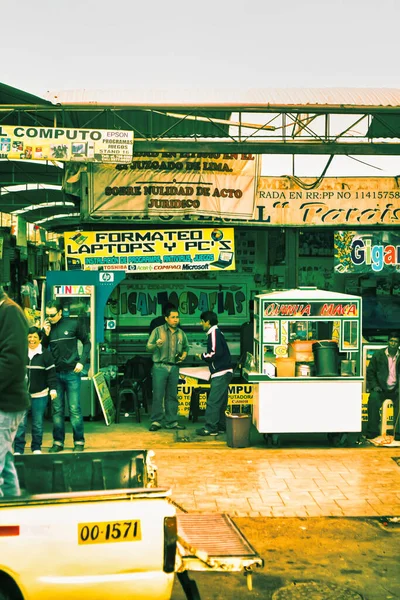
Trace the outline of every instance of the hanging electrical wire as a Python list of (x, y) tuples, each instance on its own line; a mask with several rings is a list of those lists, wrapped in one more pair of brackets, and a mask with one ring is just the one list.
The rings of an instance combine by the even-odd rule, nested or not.
[(314, 182), (308, 183), (304, 182), (303, 180), (298, 177), (294, 175), (290, 176), (287, 176), (288, 178), (301, 188), (306, 190), (310, 190), (318, 188), (320, 184), (321, 184), (326, 173), (335, 155), (330, 155), (329, 159), (322, 173)]

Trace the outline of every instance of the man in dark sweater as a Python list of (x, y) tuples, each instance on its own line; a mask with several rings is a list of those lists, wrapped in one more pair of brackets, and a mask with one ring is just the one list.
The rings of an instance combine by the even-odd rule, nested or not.
[(394, 441), (400, 441), (399, 411), (400, 355), (399, 349), (400, 345), (400, 334), (397, 332), (393, 332), (389, 335), (388, 342), (388, 347), (375, 351), (368, 365), (366, 375), (367, 385), (370, 392), (368, 403), (368, 423), (366, 435), (368, 439), (374, 439), (380, 435), (379, 421), (380, 423), (379, 411), (385, 399), (392, 399), (394, 410)]
[[(68, 402), (71, 426), (73, 430), (74, 452), (84, 451), (84, 428), (80, 400), (81, 372), (84, 366), (89, 360), (91, 346), (88, 334), (83, 324), (79, 319), (62, 317), (62, 306), (59, 300), (46, 302), (46, 321), (43, 328), (44, 332), (42, 343), (44, 347), (49, 347), (55, 362), (57, 378), (57, 396), (52, 403), (53, 415), (53, 445), (48, 452), (61, 452), (64, 448), (65, 432), (65, 423), (64, 419), (65, 405), (65, 395)], [(77, 340), (80, 340), (83, 346), (82, 357), (79, 356)]]
[(16, 496), (21, 494), (13, 456), (12, 446), (20, 422), (29, 406), (29, 399), (26, 381), (26, 365), (28, 324), (20, 307), (5, 294), (2, 286), (0, 286), (0, 496)]
[(225, 412), (228, 401), (228, 388), (233, 376), (233, 370), (231, 360), (231, 355), (226, 341), (222, 332), (218, 327), (218, 318), (215, 312), (207, 311), (202, 313), (200, 317), (203, 331), (207, 332), (207, 351), (196, 356), (206, 361), (209, 367), (210, 373), (210, 391), (206, 406), (205, 417), (205, 425), (202, 429), (197, 429), (196, 433), (201, 436), (215, 436), (219, 433), (224, 433), (226, 429), (226, 425)]

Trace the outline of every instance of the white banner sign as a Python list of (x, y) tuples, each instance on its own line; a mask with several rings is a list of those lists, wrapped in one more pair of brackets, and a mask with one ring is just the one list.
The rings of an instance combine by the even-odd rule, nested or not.
[(89, 171), (89, 206), (85, 216), (142, 215), (156, 216), (166, 214), (178, 217), (193, 214), (197, 214), (239, 219), (252, 219), (254, 212), (258, 158), (247, 154), (219, 154), (205, 155), (172, 153), (172, 154), (154, 153), (150, 156), (134, 156), (130, 165), (93, 165)]
[(4, 126), (0, 127), (0, 158), (13, 160), (22, 159), (68, 161), (110, 163), (131, 163), (133, 150), (133, 131), (83, 129), (49, 128), (37, 126), (28, 127), (18, 126)]

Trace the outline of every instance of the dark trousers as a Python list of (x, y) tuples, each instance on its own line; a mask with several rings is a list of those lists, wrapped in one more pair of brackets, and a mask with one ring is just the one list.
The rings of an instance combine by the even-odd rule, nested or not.
[(205, 416), (205, 428), (212, 432), (218, 431), (218, 428), (225, 429), (225, 412), (228, 401), (228, 388), (233, 376), (233, 373), (227, 373), (223, 375), (211, 378), (210, 383), (210, 392), (207, 401)]
[(399, 409), (399, 389), (397, 388), (393, 390), (381, 391), (371, 391), (368, 401), (368, 418), (367, 433), (366, 431), (367, 438), (372, 439), (380, 435), (380, 416), (379, 412), (384, 400), (388, 399), (392, 400), (394, 409), (394, 426), (397, 422), (395, 437), (399, 437), (400, 425), (398, 421)]

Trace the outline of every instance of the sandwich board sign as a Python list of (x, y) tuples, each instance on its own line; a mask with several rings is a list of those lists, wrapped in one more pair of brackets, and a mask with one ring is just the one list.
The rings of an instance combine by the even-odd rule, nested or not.
[(93, 376), (93, 380), (99, 401), (101, 406), (105, 421), (107, 426), (114, 422), (116, 413), (114, 404), (109, 391), (103, 372), (98, 372)]

